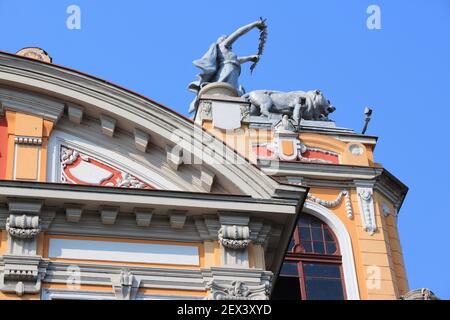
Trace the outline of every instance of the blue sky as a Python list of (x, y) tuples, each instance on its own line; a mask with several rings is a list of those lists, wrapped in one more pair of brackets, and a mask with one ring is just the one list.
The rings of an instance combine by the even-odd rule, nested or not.
[[(450, 150), (448, 141), (450, 89), (450, 0), (399, 0), (395, 1), (359, 0), (226, 1), (226, 5), (210, 1), (132, 1), (82, 0), (36, 1), (0, 0), (0, 50), (14, 52), (25, 46), (40, 46), (51, 54), (55, 62), (105, 79), (141, 93), (186, 115), (192, 95), (186, 88), (198, 72), (191, 61), (199, 58), (219, 35), (231, 33), (235, 28), (264, 16), (269, 26), (269, 36), (264, 55), (252, 76), (244, 66), (241, 82), (248, 91), (255, 89), (304, 90), (320, 88), (338, 109), (331, 117), (341, 126), (361, 130), (364, 106), (371, 106), (375, 111), (367, 134), (380, 136), (375, 155), (377, 160), (409, 186), (410, 190), (399, 216), (400, 235), (411, 288), (429, 287), (441, 298), (450, 299), (450, 277), (447, 270), (450, 263), (450, 186)], [(254, 32), (241, 39), (233, 48), (241, 55), (256, 53), (258, 35)], [(366, 27), (367, 7), (376, 3), (381, 9), (381, 30), (370, 30)], [(67, 7), (76, 3), (81, 9), (81, 30), (66, 29)]]

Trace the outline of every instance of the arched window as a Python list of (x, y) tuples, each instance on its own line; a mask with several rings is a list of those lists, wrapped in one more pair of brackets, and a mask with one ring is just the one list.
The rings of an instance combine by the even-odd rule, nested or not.
[(339, 248), (338, 243), (334, 234), (326, 224), (317, 218), (307, 214), (301, 214), (296, 226), (294, 233), (289, 245), (287, 254), (272, 294), (272, 299), (284, 299), (323, 300), (344, 300), (346, 297), (342, 269), (342, 259)]

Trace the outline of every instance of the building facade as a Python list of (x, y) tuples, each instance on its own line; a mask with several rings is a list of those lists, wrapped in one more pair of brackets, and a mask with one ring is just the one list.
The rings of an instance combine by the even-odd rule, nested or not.
[[(52, 63), (46, 53), (35, 49), (33, 55), (0, 53), (0, 299), (398, 299), (409, 291), (397, 226), (397, 216), (408, 188), (373, 159), (377, 138), (339, 127), (329, 119), (296, 121), (282, 115), (253, 115), (257, 96), (242, 97), (227, 83), (216, 82), (202, 87), (195, 102), (195, 117), (191, 120), (149, 99), (103, 80)], [(316, 89), (311, 99), (323, 99), (323, 94)]]

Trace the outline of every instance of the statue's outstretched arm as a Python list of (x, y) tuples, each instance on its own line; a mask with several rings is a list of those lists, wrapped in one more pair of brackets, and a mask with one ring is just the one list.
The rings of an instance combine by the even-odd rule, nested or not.
[(242, 27), (238, 29), (230, 35), (224, 40), (224, 45), (228, 47), (229, 46), (240, 37), (245, 34), (252, 30), (252, 29), (256, 27), (260, 28), (264, 26), (263, 20), (259, 20)]
[(238, 60), (240, 64), (242, 64), (248, 62), (255, 62), (259, 60), (259, 56), (257, 55), (251, 55), (249, 56), (239, 57)]

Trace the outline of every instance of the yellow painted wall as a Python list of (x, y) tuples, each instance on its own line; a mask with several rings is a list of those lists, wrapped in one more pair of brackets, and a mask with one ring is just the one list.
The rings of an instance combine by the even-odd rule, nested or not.
[[(393, 216), (384, 217), (381, 210), (380, 199), (381, 196), (377, 193), (374, 194), (374, 199), (376, 218), (377, 231), (372, 235), (364, 230), (357, 197), (356, 190), (350, 190), (350, 194), (354, 217), (353, 219), (348, 219), (345, 207), (345, 201), (335, 208), (328, 209), (335, 214), (345, 226), (351, 238), (353, 252), (360, 294), (361, 299), (398, 299), (400, 296), (408, 291), (408, 287), (405, 269), (399, 241), (398, 239), (396, 223)], [(329, 188), (313, 188), (309, 191), (314, 196), (324, 200), (332, 201), (336, 198), (341, 190)]]
[[(48, 140), (53, 128), (53, 123), (37, 116), (20, 113), (18, 112), (6, 111), (6, 115), (8, 126), (8, 157), (5, 178), (11, 180), (15, 179), (18, 180), (39, 181), (44, 182), (46, 178), (46, 168)], [(18, 137), (28, 137), (41, 139), (42, 143), (38, 145), (34, 144), (19, 144), (14, 140)]]

